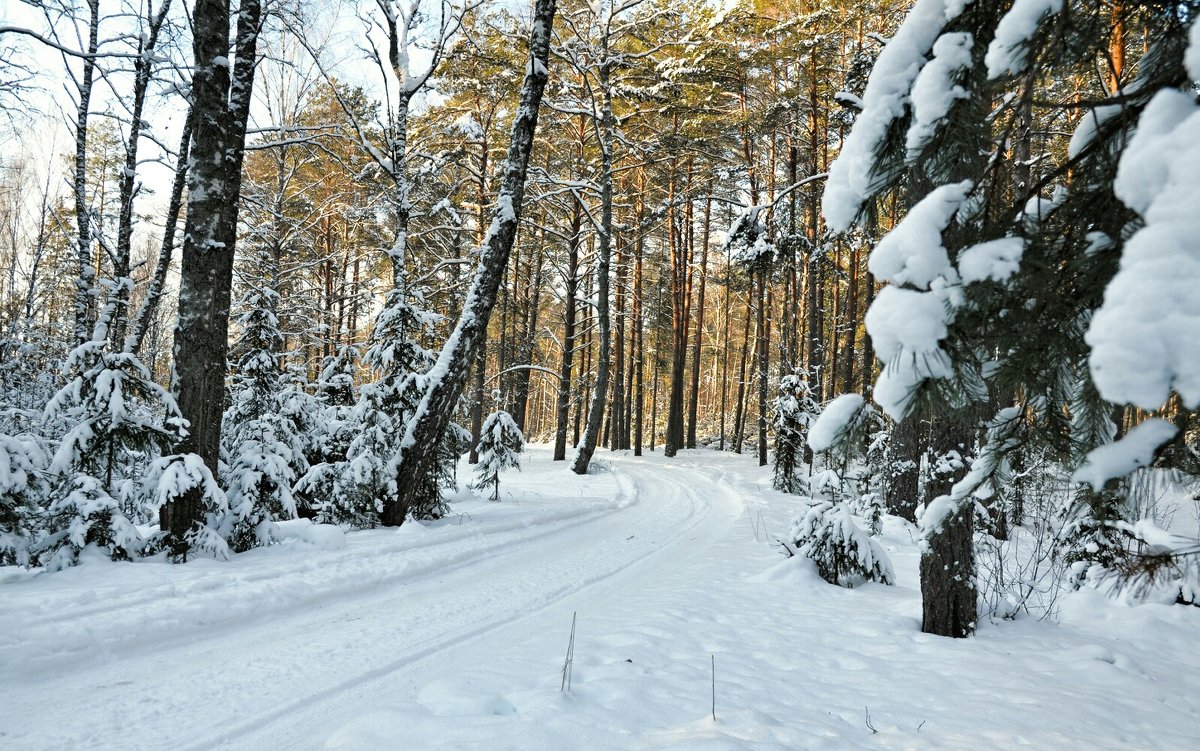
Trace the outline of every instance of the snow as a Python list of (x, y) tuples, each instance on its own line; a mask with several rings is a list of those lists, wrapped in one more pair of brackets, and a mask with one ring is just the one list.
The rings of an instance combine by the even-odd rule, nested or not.
[(830, 170), (822, 200), (822, 211), (832, 232), (845, 232), (855, 220), (865, 200), (874, 193), (879, 177), (874, 168), (877, 152), (893, 123), (905, 114), (913, 86), (928, 54), (947, 23), (957, 17), (968, 3), (961, 0), (917, 0), (903, 23), (882, 51), (871, 73), (863, 95), (863, 107)]
[(1195, 197), (1200, 189), (1200, 111), (1190, 94), (1175, 90), (1158, 91), (1142, 113), (1137, 130), (1122, 155), (1113, 189), (1119, 199), (1143, 217), (1145, 224), (1124, 243), (1118, 272), (1105, 290), (1104, 301), (1093, 317), (1084, 339), (1092, 349), (1089, 360), (1092, 376), (1101, 395), (1111, 402), (1132, 404), (1151, 411), (1164, 405), (1173, 387), (1189, 410), (1200, 405), (1200, 301), (1200, 245), (1200, 215), (1196, 212)]
[(873, 398), (893, 419), (899, 419), (905, 414), (915, 388), (925, 379), (948, 377), (951, 373), (949, 358), (939, 343), (947, 336), (951, 312), (942, 297), (936, 293), (887, 286), (882, 289), (866, 313), (865, 324), (880, 358), (885, 365), (876, 382)]
[(1062, 10), (1064, 0), (1015, 0), (1011, 8), (1001, 19), (996, 28), (995, 37), (989, 45), (985, 58), (989, 79), (995, 79), (1006, 75), (1023, 73), (1027, 64), (1025, 47), (1036, 31), (1041, 20)]
[(1176, 436), (1178, 429), (1171, 422), (1157, 418), (1150, 418), (1137, 425), (1119, 440), (1101, 446), (1089, 452), (1083, 464), (1072, 476), (1072, 482), (1089, 484), (1098, 492), (1109, 480), (1127, 476), (1135, 470), (1150, 465), (1158, 448)]
[(1008, 237), (982, 243), (968, 248), (960, 253), (958, 260), (958, 270), (963, 284), (970, 284), (986, 280), (1005, 282), (1018, 271), (1024, 248), (1024, 241), (1017, 237)]
[(882, 239), (871, 253), (868, 263), (870, 271), (878, 278), (897, 284), (906, 284), (928, 290), (932, 282), (940, 277), (952, 280), (956, 277), (946, 249), (943, 245), (941, 234), (966, 200), (973, 186), (972, 181), (966, 181), (940, 186), (920, 200), (898, 225)]
[(1189, 31), (1189, 42), (1184, 61), (1189, 77), (1193, 80), (1200, 80), (1200, 24), (1193, 23)]
[[(1128, 608), (1092, 590), (1061, 597), (1061, 622), (983, 620), (973, 639), (951, 640), (920, 634), (918, 551), (910, 524), (888, 516), (876, 541), (893, 563), (895, 587), (871, 583), (849, 590), (825, 584), (807, 559), (784, 558), (778, 542), (800, 510), (796, 497), (770, 491), (770, 473), (747, 456), (685, 450), (674, 460), (604, 452), (612, 471), (578, 478), (534, 445), (522, 473), (511, 478), (513, 502), (459, 501), (454, 516), (440, 522), (349, 533), (341, 550), (289, 540), (220, 562), (204, 559), (181, 565), (96, 561), (56, 574), (0, 573), (0, 695), (5, 749), (83, 748), (288, 749), (734, 749), (748, 751), (863, 749), (1191, 748), (1200, 701), (1191, 684), (1199, 666), (1200, 609), (1152, 604)], [(578, 615), (571, 691), (560, 693), (561, 670), (573, 613)], [(750, 518), (760, 519), (769, 535), (756, 542)], [(714, 662), (717, 721), (711, 717)]]
[(1074, 159), (1093, 141), (1100, 126), (1106, 121), (1119, 114), (1123, 111), (1123, 106), (1118, 104), (1112, 105), (1102, 105), (1089, 109), (1081, 118), (1074, 131), (1068, 144), (1067, 155), (1069, 159)]
[(906, 137), (906, 144), (909, 161), (916, 159), (928, 140), (933, 136), (939, 123), (943, 120), (956, 100), (968, 98), (968, 91), (954, 82), (972, 63), (971, 50), (974, 36), (965, 32), (943, 34), (932, 46), (933, 59), (922, 68), (912, 87), (911, 96), (913, 119)]
[(864, 399), (860, 394), (848, 393), (839, 396), (828, 403), (809, 430), (808, 442), (813, 451), (822, 452), (832, 447), (845, 432), (854, 415), (864, 404)]

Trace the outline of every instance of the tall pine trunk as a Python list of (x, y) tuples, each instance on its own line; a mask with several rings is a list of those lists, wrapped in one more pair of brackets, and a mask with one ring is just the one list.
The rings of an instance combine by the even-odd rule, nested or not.
[[(179, 319), (174, 338), (175, 373), (179, 408), (190, 426), (177, 451), (198, 454), (213, 474), (218, 475), (220, 435), (224, 403), (230, 300), (245, 136), (255, 72), (257, 43), (262, 9), (259, 0), (241, 0), (235, 42), (236, 55), (231, 77), (229, 58), (230, 0), (197, 0), (193, 16), (193, 46), (195, 62), (192, 86), (193, 108), (191, 166), (188, 175), (188, 207), (180, 272)], [(196, 490), (160, 507), (160, 528), (168, 533), (167, 544), (175, 557), (187, 557), (186, 535), (194, 524), (203, 522), (202, 490)]]

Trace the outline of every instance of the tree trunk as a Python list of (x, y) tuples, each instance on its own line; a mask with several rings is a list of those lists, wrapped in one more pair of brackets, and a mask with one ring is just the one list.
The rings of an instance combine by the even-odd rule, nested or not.
[[(198, 454), (212, 473), (217, 476), (227, 360), (229, 312), (245, 134), (257, 58), (256, 51), (262, 7), (258, 0), (242, 0), (238, 15), (235, 62), (231, 76), (228, 63), (230, 20), (229, 0), (197, 0), (193, 16), (193, 46), (195, 62), (192, 86), (194, 116), (188, 203), (180, 274), (179, 315), (174, 344), (175, 368), (179, 408), (190, 427), (177, 452)], [(175, 557), (187, 557), (186, 533), (204, 518), (199, 489), (161, 507), (160, 528), (168, 533), (168, 545)]]
[(757, 441), (759, 465), (764, 467), (768, 462), (767, 415), (767, 380), (769, 357), (769, 345), (766, 312), (768, 302), (764, 293), (768, 276), (765, 268), (758, 271), (758, 299), (756, 344), (758, 364), (758, 434)]
[(191, 138), (192, 112), (190, 108), (184, 124), (180, 140), (179, 149), (162, 239), (156, 265), (143, 301), (135, 318), (133, 327), (123, 345), (123, 351), (139, 355), (147, 331), (165, 291), (166, 278), (175, 246), (175, 233), (182, 207), (183, 191), (186, 182)]
[(601, 124), (601, 215), (597, 264), (597, 311), (600, 341), (596, 372), (596, 381), (582, 439), (571, 470), (578, 475), (586, 474), (596, 447), (605, 412), (610, 373), (611, 325), (609, 306), (609, 283), (612, 241), (613, 169), (613, 150), (615, 146), (615, 117), (612, 107), (612, 89), (609, 79), (612, 62), (608, 57), (607, 36), (604, 36), (604, 61), (600, 67), (599, 83), (602, 97)]
[[(940, 530), (926, 532), (927, 547), (923, 549), (920, 564), (923, 619), (922, 632), (957, 638), (969, 636), (974, 630), (977, 608), (974, 582), (973, 537), (974, 499), (969, 497), (943, 524)], [(947, 414), (941, 432), (943, 438), (935, 443), (936, 451), (961, 450), (965, 433), (957, 426), (960, 416)], [(957, 472), (931, 475), (926, 497), (933, 499), (950, 493), (952, 485), (965, 474), (965, 467)]]
[(74, 195), (77, 230), (76, 245), (78, 272), (76, 280), (74, 333), (75, 345), (82, 344), (91, 338), (90, 324), (93, 290), (96, 280), (97, 270), (91, 260), (91, 223), (87, 204), (86, 185), (87, 137), (89, 123), (90, 107), (98, 44), (99, 0), (88, 0), (89, 15), (87, 56), (82, 60), (82, 76), (78, 88), (79, 96), (75, 131), (74, 180)]
[(576, 200), (572, 216), (570, 234), (568, 238), (568, 260), (566, 276), (564, 282), (564, 322), (563, 347), (557, 408), (555, 442), (553, 457), (554, 462), (565, 460), (569, 415), (572, 387), (572, 369), (575, 346), (576, 304), (579, 282), (579, 236), (582, 220), (582, 208)]
[(423, 398), (408, 424), (398, 452), (391, 463), (399, 493), (396, 501), (385, 504), (381, 518), (386, 526), (402, 525), (423, 477), (427, 477), (435, 459), (438, 445), (461, 396), (477, 348), (482, 340), (515, 239), (524, 194), (525, 182), (542, 96), (547, 80), (550, 35), (556, 4), (555, 0), (537, 0), (532, 19), (531, 50), (532, 59), (527, 67), (518, 109), (513, 123), (506, 165), (489, 232), (466, 304), (457, 324), (429, 375)]
[(706, 305), (705, 300), (712, 202), (710, 197), (705, 200), (705, 210), (701, 246), (701, 257), (699, 273), (699, 287), (697, 295), (697, 309), (695, 331), (692, 347), (692, 365), (690, 398), (688, 408), (688, 416), (686, 446), (694, 449), (697, 444), (697, 425), (700, 382), (702, 342)]

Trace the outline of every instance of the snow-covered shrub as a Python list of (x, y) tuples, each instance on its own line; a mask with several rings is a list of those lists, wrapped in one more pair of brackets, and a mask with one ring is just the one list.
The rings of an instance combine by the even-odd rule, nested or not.
[[(225, 538), (233, 528), (226, 496), (201, 457), (193, 452), (160, 457), (152, 463), (145, 474), (142, 487), (143, 499), (147, 511), (156, 515), (162, 506), (193, 493), (197, 495), (204, 512), (204, 523), (196, 523), (185, 536), (186, 550), (212, 558), (229, 559), (230, 551)], [(161, 545), (163, 532), (148, 543), (145, 552), (149, 554), (157, 551)]]
[(48, 509), (49, 534), (39, 546), (39, 556), (55, 569), (72, 564), (86, 545), (102, 548), (115, 560), (127, 559), (139, 549), (136, 528), (115, 496), (125, 480), (136, 473), (135, 465), (180, 439), (183, 420), (172, 396), (152, 380), (150, 373), (134, 354), (110, 352), (103, 337), (79, 345), (67, 359), (68, 381), (47, 404), (45, 418), (71, 424), (51, 460), (49, 471), (57, 480)]
[(224, 417), (222, 436), (228, 464), (223, 473), (232, 523), (229, 530), (231, 547), (238, 552), (273, 542), (271, 531), (273, 521), (296, 518), (296, 504), (291, 490), (299, 472), (306, 472), (308, 467), (296, 421), (309, 420), (310, 405), (293, 390), (285, 389), (278, 359), (284, 343), (277, 316), (278, 295), (269, 286), (249, 288), (242, 302), (244, 311), (238, 320), (240, 334), (236, 347), (237, 365), (232, 384), (231, 404)]
[(874, 581), (886, 584), (894, 584), (894, 575), (891, 563), (881, 546), (854, 523), (848, 503), (817, 499), (791, 527), (789, 534), (800, 554), (814, 561), (821, 576), (830, 583), (849, 588), (868, 581)]
[(807, 379), (798, 375), (787, 375), (780, 379), (779, 393), (772, 405), (772, 424), (776, 437), (773, 486), (776, 490), (789, 493), (799, 493), (805, 490), (804, 480), (799, 471), (803, 466), (807, 432), (819, 413), (819, 408), (812, 396), (812, 390)]
[(492, 489), (491, 501), (499, 500), (500, 473), (507, 468), (520, 468), (520, 454), (524, 447), (524, 437), (512, 417), (505, 411), (499, 410), (490, 414), (484, 421), (478, 446), (479, 462), (476, 466), (475, 477), (472, 487), (481, 491)]
[(425, 485), (424, 490), (414, 498), (408, 513), (416, 520), (427, 520), (443, 518), (450, 509), (441, 495), (443, 490), (453, 491), (457, 489), (457, 466), (460, 457), (469, 450), (473, 438), (470, 432), (457, 423), (450, 421), (439, 443), (432, 472)]
[(279, 439), (271, 420), (257, 419), (246, 425), (239, 440), (234, 443), (232, 461), (227, 473), (228, 483), (227, 496), (233, 523), (229, 540), (234, 552), (242, 552), (251, 548), (270, 544), (276, 540), (272, 532), (274, 521), (297, 518), (296, 507), (291, 488), (296, 476), (287, 462), (293, 448)]
[(868, 533), (874, 537), (879, 536), (882, 529), (882, 520), (885, 510), (885, 503), (883, 495), (877, 492), (868, 492), (859, 496), (855, 512), (866, 520)]
[(43, 473), (47, 464), (47, 456), (41, 441), (34, 436), (26, 435), (11, 436), (0, 434), (0, 565), (30, 565), (30, 550), (38, 524), (41, 506), (47, 491)]
[(86, 549), (93, 549), (114, 560), (129, 560), (141, 552), (143, 540), (135, 525), (122, 512), (117, 501), (107, 491), (99, 480), (84, 473), (71, 479), (68, 492), (51, 504), (48, 510), (51, 521), (49, 533), (39, 547), (39, 561), (49, 570), (56, 571), (77, 564), (80, 556)]

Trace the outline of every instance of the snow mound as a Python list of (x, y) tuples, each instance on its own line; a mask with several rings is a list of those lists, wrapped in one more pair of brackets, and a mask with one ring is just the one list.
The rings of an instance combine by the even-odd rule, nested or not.
[(275, 522), (275, 538), (281, 541), (288, 540), (294, 540), (306, 543), (322, 550), (341, 550), (347, 546), (346, 535), (340, 527), (330, 524), (317, 524), (308, 519), (295, 519)]

